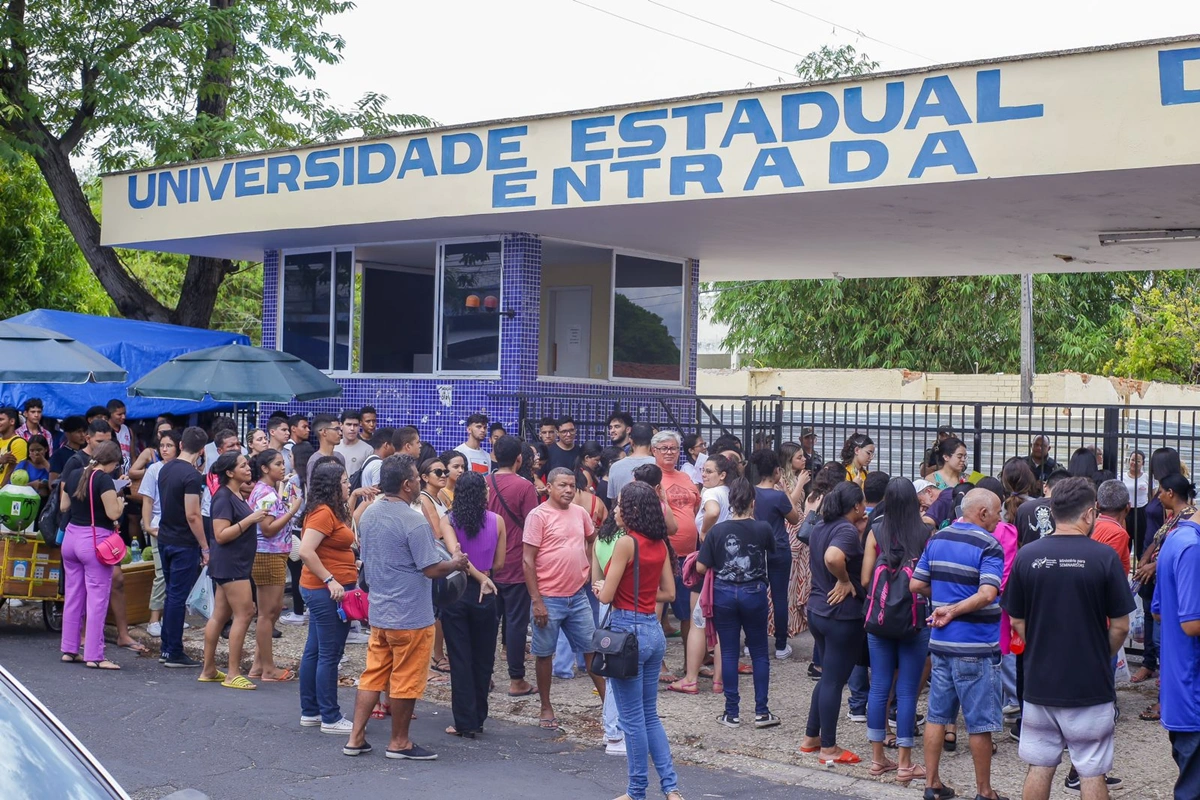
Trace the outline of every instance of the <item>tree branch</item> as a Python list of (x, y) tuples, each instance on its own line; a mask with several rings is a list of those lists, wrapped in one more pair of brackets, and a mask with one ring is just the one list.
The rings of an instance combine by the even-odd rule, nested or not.
[(84, 64), (81, 69), (81, 99), (80, 104), (67, 128), (59, 139), (61, 146), (68, 152), (73, 152), (85, 135), (87, 122), (92, 119), (96, 110), (96, 105), (94, 93), (95, 83), (99, 75), (99, 69)]

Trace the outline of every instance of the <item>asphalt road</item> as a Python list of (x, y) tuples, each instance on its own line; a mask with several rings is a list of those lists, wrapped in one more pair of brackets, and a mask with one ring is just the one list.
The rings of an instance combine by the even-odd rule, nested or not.
[[(32, 628), (0, 624), (0, 662), (46, 704), (96, 756), (136, 800), (153, 800), (181, 788), (199, 789), (214, 800), (353, 797), (448, 798), (609, 800), (624, 792), (626, 760), (604, 755), (601, 747), (585, 748), (531, 727), (489, 721), (485, 737), (472, 741), (445, 735), (449, 709), (421, 702), (412, 729), (413, 739), (439, 753), (439, 760), (422, 764), (384, 759), (388, 722), (371, 721), (367, 738), (377, 747), (371, 755), (351, 759), (340, 754), (345, 739), (300, 726), (296, 684), (262, 684), (253, 694), (196, 682), (195, 670), (167, 670), (150, 657), (139, 658), (109, 644), (108, 655), (122, 665), (123, 671), (104, 673), (58, 662), (58, 636)], [(679, 766), (680, 786), (686, 797), (767, 800), (835, 800), (841, 796), (698, 767)], [(343, 711), (353, 709), (354, 689), (341, 690)], [(652, 769), (649, 797), (661, 797)]]

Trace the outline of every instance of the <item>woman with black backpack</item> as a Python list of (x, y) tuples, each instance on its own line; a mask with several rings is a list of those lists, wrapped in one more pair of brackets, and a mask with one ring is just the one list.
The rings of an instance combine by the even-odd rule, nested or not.
[[(921, 678), (929, 649), (929, 630), (925, 625), (926, 613), (923, 597), (907, 590), (908, 580), (928, 541), (930, 529), (922, 520), (919, 501), (913, 483), (905, 478), (894, 478), (887, 485), (883, 503), (887, 513), (875, 521), (865, 543), (861, 577), (866, 593), (866, 627), (871, 666), (871, 681), (867, 712), (867, 736), (872, 745), (871, 775), (878, 776), (897, 769), (897, 782), (904, 783), (925, 777), (924, 766), (912, 764), (911, 756), (915, 741), (916, 708)], [(895, 675), (898, 764), (890, 762), (885, 755), (889, 695)]]

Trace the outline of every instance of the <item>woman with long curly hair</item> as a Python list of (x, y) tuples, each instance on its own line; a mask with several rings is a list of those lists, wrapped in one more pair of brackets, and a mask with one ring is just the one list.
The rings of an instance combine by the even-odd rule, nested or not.
[(503, 566), (506, 550), (506, 532), (503, 519), (487, 509), (488, 491), (483, 475), (465, 471), (457, 482), (452, 508), (440, 522), (442, 539), (452, 553), (459, 545), (468, 558), (468, 587), (461, 598), (442, 612), (441, 620), (446, 649), (449, 654), (454, 725), (446, 729), (449, 734), (472, 738), (481, 733), (488, 714), (488, 693), (495, 660), (498, 619), (495, 602), (496, 588), (490, 578), (491, 572)]
[(876, 454), (876, 447), (873, 441), (865, 434), (855, 433), (846, 439), (840, 455), (841, 462), (845, 469), (847, 479), (858, 484), (862, 489), (867, 474), (870, 470), (870, 464)]
[(336, 459), (315, 465), (307, 493), (306, 513), (300, 547), (300, 559), (304, 563), (299, 586), (310, 616), (308, 636), (300, 665), (301, 726), (309, 727), (320, 726), (323, 733), (349, 735), (353, 726), (352, 721), (343, 717), (337, 699), (338, 666), (351, 625), (339, 617), (338, 607), (347, 590), (355, 588), (357, 577), (353, 547), (355, 538), (350, 526), (351, 516), (349, 505), (350, 483), (344, 467)]
[(627, 754), (628, 778), (624, 800), (645, 800), (648, 783), (648, 761), (653, 761), (666, 800), (682, 800), (668, 740), (657, 711), (658, 678), (666, 647), (666, 640), (655, 612), (657, 602), (672, 602), (675, 594), (675, 583), (667, 548), (668, 533), (660, 499), (656, 491), (647, 484), (632, 482), (622, 489), (618, 503), (626, 534), (617, 538), (603, 580), (596, 581), (593, 588), (600, 602), (612, 606), (609, 624), (612, 630), (635, 635), (638, 645), (638, 674), (631, 678), (609, 680), (616, 699), (620, 728), (624, 735)]

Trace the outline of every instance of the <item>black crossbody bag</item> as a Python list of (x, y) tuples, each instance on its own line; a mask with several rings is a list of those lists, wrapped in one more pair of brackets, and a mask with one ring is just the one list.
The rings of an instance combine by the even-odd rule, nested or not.
[[(594, 633), (592, 643), (593, 657), (590, 671), (595, 675), (608, 678), (627, 679), (637, 677), (640, 665), (638, 641), (635, 633), (611, 630), (608, 625), (612, 612), (612, 605), (609, 609), (600, 625)], [(639, 545), (636, 537), (632, 537), (634, 546), (634, 601), (635, 610), (639, 609), (640, 573)]]

